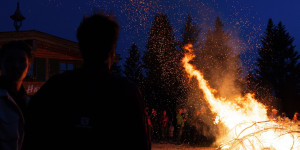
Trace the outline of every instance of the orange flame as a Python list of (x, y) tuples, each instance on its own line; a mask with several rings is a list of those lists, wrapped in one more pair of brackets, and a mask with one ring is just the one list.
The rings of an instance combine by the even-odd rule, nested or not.
[[(209, 104), (211, 111), (217, 114), (218, 120), (224, 124), (227, 129), (232, 130), (234, 129), (234, 132), (225, 133), (228, 135), (221, 135), (224, 137), (218, 137), (222, 141), (231, 141), (239, 139), (238, 142), (232, 142), (229, 144), (224, 144), (221, 149), (256, 149), (271, 148), (279, 150), (284, 149), (292, 149), (294, 148), (299, 149), (300, 142), (298, 138), (297, 132), (290, 132), (295, 130), (288, 129), (278, 124), (278, 123), (269, 121), (267, 114), (266, 106), (254, 99), (254, 95), (249, 93), (244, 96), (237, 96), (233, 99), (229, 99), (222, 97), (215, 97), (214, 93), (217, 92), (216, 90), (211, 88), (208, 83), (204, 78), (202, 73), (189, 63), (195, 56), (193, 53), (193, 48), (191, 44), (189, 44), (184, 47), (187, 52), (182, 60), (183, 65), (190, 78), (195, 77), (198, 81), (198, 85), (200, 90), (202, 90), (205, 99)], [(278, 144), (278, 140), (282, 142), (281, 144)], [(280, 129), (281, 133), (278, 133), (278, 129)]]

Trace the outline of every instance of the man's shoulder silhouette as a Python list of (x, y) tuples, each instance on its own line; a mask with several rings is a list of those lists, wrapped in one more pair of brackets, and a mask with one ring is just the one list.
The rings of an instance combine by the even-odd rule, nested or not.
[[(84, 62), (82, 69), (67, 72), (51, 77), (32, 98), (29, 108), (30, 116), (28, 120), (29, 138), (30, 147), (38, 148), (42, 145), (51, 146), (47, 149), (55, 149), (59, 146), (62, 149), (84, 149), (88, 150), (107, 146), (112, 146), (116, 149), (130, 148), (135, 149), (150, 149), (150, 143), (144, 118), (144, 103), (140, 91), (135, 85), (123, 78), (119, 78), (114, 76), (109, 73), (112, 65), (115, 59), (115, 52), (120, 28), (118, 23), (113, 19), (111, 15), (108, 16), (101, 13), (83, 19), (77, 31), (77, 36), (79, 48)], [(46, 128), (45, 134), (41, 133)], [(54, 139), (48, 138), (54, 135)], [(40, 142), (40, 145), (35, 144)]]

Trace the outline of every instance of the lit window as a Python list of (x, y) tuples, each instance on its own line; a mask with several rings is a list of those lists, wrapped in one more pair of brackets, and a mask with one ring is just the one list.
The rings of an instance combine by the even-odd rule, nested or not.
[(60, 73), (61, 73), (75, 69), (74, 68), (74, 64), (70, 63), (60, 63)]
[(33, 63), (31, 63), (30, 67), (27, 73), (27, 77), (30, 78), (34, 77), (33, 76), (33, 66), (34, 68)]
[(34, 65), (35, 64), (31, 63), (30, 67), (27, 73), (25, 80), (27, 81), (31, 80), (30, 81), (34, 79)]

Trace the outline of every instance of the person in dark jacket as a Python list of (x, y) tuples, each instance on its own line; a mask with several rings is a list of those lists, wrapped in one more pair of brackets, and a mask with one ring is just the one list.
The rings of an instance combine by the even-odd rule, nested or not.
[(152, 127), (151, 138), (152, 142), (157, 143), (160, 141), (160, 119), (157, 113), (157, 112), (153, 107), (150, 117)]
[(161, 117), (161, 122), (160, 120), (161, 125), (160, 128), (161, 126), (161, 142), (163, 143), (167, 143), (169, 139), (169, 128), (170, 122), (168, 114), (167, 116), (167, 112), (168, 111), (164, 110), (162, 115)]
[(125, 79), (115, 77), (111, 74), (110, 69), (114, 61), (115, 51), (119, 30), (119, 26), (112, 16), (100, 13), (84, 18), (77, 31), (77, 38), (79, 43), (79, 47), (84, 61), (83, 68), (81, 69), (57, 75), (49, 79), (32, 98), (29, 104), (26, 130), (27, 136), (25, 136), (24, 146), (25, 150), (70, 150), (77, 149), (86, 150), (109, 149), (126, 149), (147, 150), (151, 149), (150, 140), (148, 135), (144, 109), (144, 104), (141, 93), (137, 87)]
[(181, 144), (182, 140), (182, 131), (185, 124), (184, 119), (182, 115), (183, 113), (183, 109), (180, 108), (177, 113), (176, 117), (177, 123), (177, 132), (176, 143), (177, 145)]
[(22, 146), (24, 131), (24, 112), (26, 108), (26, 105), (29, 99), (23, 86), (22, 86), (24, 78), (25, 78), (29, 69), (32, 56), (30, 47), (24, 42), (20, 41), (11, 41), (11, 42), (4, 44), (0, 50), (0, 64), (1, 68), (0, 85), (0, 150), (20, 150)]

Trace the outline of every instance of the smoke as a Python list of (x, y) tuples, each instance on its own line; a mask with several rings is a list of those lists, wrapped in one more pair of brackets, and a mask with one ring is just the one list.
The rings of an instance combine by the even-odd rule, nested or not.
[[(216, 91), (214, 94), (218, 97), (223, 97), (227, 100), (233, 99), (234, 97), (241, 96), (243, 92), (246, 85), (245, 76), (243, 73), (243, 64), (239, 57), (239, 56), (247, 51), (247, 44), (244, 40), (240, 38), (238, 31), (231, 29), (233, 31), (224, 31), (229, 34), (229, 39), (228, 43), (224, 43), (232, 50), (227, 55), (228, 59), (219, 63), (219, 66), (214, 66), (216, 63), (216, 58), (205, 58), (202, 60), (195, 61), (194, 63), (198, 63), (204, 65), (212, 65), (212, 66), (204, 67), (202, 68), (208, 68), (208, 70), (197, 69), (204, 73), (204, 77), (206, 77), (210, 84)], [(218, 116), (212, 112), (210, 107), (206, 100), (203, 98), (203, 94), (201, 90), (199, 90), (198, 85), (196, 79), (190, 79), (190, 89), (188, 93), (187, 105), (192, 115), (190, 115), (194, 121), (190, 124), (195, 127), (197, 133), (203, 137), (200, 142), (206, 143), (208, 147), (209, 146), (216, 146), (221, 144), (225, 135), (229, 132), (227, 127), (226, 127), (218, 120)], [(218, 51), (213, 51), (215, 52), (209, 56), (218, 56)], [(196, 127), (200, 125), (199, 124), (199, 120), (200, 120), (202, 127)], [(196, 51), (201, 51), (201, 47), (195, 50)], [(204, 24), (208, 25), (210, 23), (202, 23)], [(204, 41), (206, 36), (202, 36), (204, 37)], [(205, 74), (205, 73), (209, 72), (209, 74)], [(198, 111), (199, 115), (196, 115)], [(207, 28), (212, 28), (210, 27), (204, 27)], [(224, 23), (225, 27), (227, 25)]]

